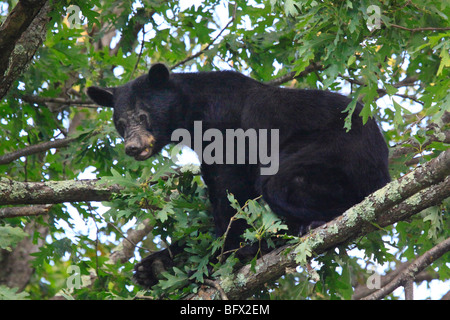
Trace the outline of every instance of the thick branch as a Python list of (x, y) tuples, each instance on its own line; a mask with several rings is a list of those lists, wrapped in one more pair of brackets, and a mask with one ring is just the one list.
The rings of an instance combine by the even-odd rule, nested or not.
[[(431, 206), (439, 204), (450, 195), (450, 150), (447, 150), (434, 159), (397, 180), (390, 183), (381, 189), (368, 196), (365, 200), (349, 209), (342, 215), (313, 231), (300, 239), (300, 243), (306, 246), (312, 257), (320, 254), (342, 243), (352, 240), (376, 230), (375, 225), (384, 227), (405, 219)], [(39, 204), (84, 201), (101, 201), (108, 200), (112, 193), (120, 192), (120, 186), (100, 186), (96, 180), (74, 181), (56, 181), (29, 183), (12, 181), (7, 179), (0, 179), (0, 204)], [(276, 250), (258, 260), (255, 267), (256, 272), (251, 271), (249, 266), (242, 267), (231, 279), (219, 279), (219, 286), (223, 288), (229, 299), (246, 298), (267, 282), (274, 281), (284, 274), (287, 268), (295, 267), (299, 264), (296, 260), (297, 255), (295, 251), (298, 245), (289, 245)], [(201, 294), (204, 298), (206, 294), (214, 295), (216, 289), (205, 289)], [(240, 283), (240, 285), (230, 287), (227, 283)], [(235, 279), (246, 279), (244, 283)]]
[(54, 181), (40, 182), (20, 182), (2, 178), (0, 181), (0, 205), (19, 204), (51, 204), (67, 202), (98, 201), (106, 201), (110, 199), (113, 193), (120, 193), (121, 187), (116, 185), (108, 186), (99, 184), (97, 180)]
[(52, 206), (53, 205), (36, 205), (34, 206), (9, 207), (0, 208), (0, 218), (10, 218), (14, 217), (33, 216), (43, 215), (47, 214)]
[(42, 44), (46, 35), (46, 27), (50, 19), (48, 15), (51, 9), (50, 2), (41, 0), (29, 1), (20, 0), (14, 8), (0, 28), (0, 99), (8, 92), (11, 85), (22, 73), (26, 68), (37, 50)]
[(0, 73), (5, 71), (1, 69), (6, 67), (10, 55), (17, 41), (30, 25), (38, 13), (47, 1), (46, 0), (26, 1), (20, 0), (11, 11), (0, 28), (1, 38), (0, 36)]
[(151, 224), (149, 219), (145, 219), (138, 227), (137, 229), (130, 229), (127, 234), (119, 245), (115, 248), (114, 252), (110, 255), (110, 262), (114, 264), (118, 262), (124, 263), (134, 256), (134, 252), (137, 245), (140, 242), (152, 231), (154, 226)]
[[(257, 272), (251, 271), (250, 266), (245, 266), (235, 273), (232, 280), (228, 279), (221, 279), (221, 285), (224, 282), (243, 283), (235, 279), (245, 279), (245, 284), (227, 288), (226, 294), (231, 299), (243, 299), (249, 296), (263, 286), (267, 282), (274, 281), (286, 273), (287, 269), (294, 268), (299, 264), (295, 260), (295, 255), (293, 252), (295, 245), (289, 245), (277, 249), (257, 260), (255, 268)], [(346, 225), (346, 217), (351, 209), (342, 216), (313, 231), (301, 239), (302, 243), (306, 241), (312, 253), (312, 257), (317, 256), (338, 245), (358, 238), (377, 229), (372, 225), (369, 226), (370, 222), (362, 220), (355, 225)], [(446, 198), (450, 196), (450, 179), (447, 177), (446, 181), (436, 186), (431, 187), (420, 192), (417, 198), (418, 200), (425, 199), (427, 195), (434, 195), (414, 206), (414, 205), (403, 203), (388, 210), (380, 217), (379, 226), (384, 227), (388, 225), (381, 222), (394, 223), (405, 219), (417, 213), (430, 206), (438, 204)], [(213, 297), (215, 292), (212, 288), (189, 298), (194, 299), (198, 296), (207, 297), (205, 296)], [(364, 208), (363, 204), (355, 206), (360, 210)]]

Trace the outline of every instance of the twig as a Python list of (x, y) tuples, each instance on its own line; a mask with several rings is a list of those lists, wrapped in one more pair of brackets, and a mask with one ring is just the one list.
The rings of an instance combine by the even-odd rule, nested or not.
[(58, 139), (53, 141), (44, 142), (34, 145), (32, 145), (16, 151), (0, 156), (0, 165), (9, 163), (23, 156), (27, 156), (41, 152), (46, 151), (53, 148), (59, 148), (66, 147), (72, 142), (76, 140), (76, 138), (66, 138), (62, 139)]
[(195, 54), (188, 57), (170, 67), (170, 71), (176, 68), (181, 65), (185, 64), (185, 63), (198, 57), (208, 50), (223, 33), (234, 21), (235, 20), (237, 4), (235, 6), (233, 15), (229, 22), (225, 25), (225, 27), (221, 29), (218, 35), (210, 42), (206, 45), (206, 47)]
[(221, 252), (219, 256), (218, 260), (221, 264), (223, 262), (223, 258), (225, 246), (226, 240), (229, 232), (231, 228), (232, 223), (236, 220), (236, 216), (239, 212), (237, 213), (231, 217), (229, 223), (225, 232), (223, 236), (223, 244), (221, 250)]
[(215, 289), (219, 292), (220, 295), (222, 300), (229, 300), (225, 292), (217, 281), (215, 281), (208, 279), (204, 279), (203, 283)]
[[(236, 220), (238, 219), (235, 217), (247, 207), (250, 200), (247, 200), (245, 204), (240, 209), (237, 213), (230, 218), (230, 221), (225, 232), (223, 236), (223, 243), (219, 257), (219, 262), (222, 263), (223, 261), (223, 256), (225, 252), (224, 252), (226, 240), (229, 232), (231, 228), (232, 223)], [(255, 201), (259, 199), (262, 198), (262, 195), (252, 200)], [(233, 250), (231, 251), (235, 251), (237, 250)]]
[(318, 71), (323, 69), (323, 65), (319, 62), (310, 62), (312, 63), (308, 66), (302, 71), (297, 75), (297, 72), (294, 71), (279, 77), (267, 82), (267, 84), (277, 86), (292, 80), (304, 77), (310, 73)]
[(144, 48), (146, 32), (145, 29), (145, 24), (142, 28), (143, 35), (142, 36), (142, 40), (141, 47), (139, 52), (138, 57), (132, 72), (131, 73), (129, 79), (130, 80), (132, 79), (135, 72), (136, 71), (140, 61), (141, 60)]
[(450, 143), (450, 130), (445, 130), (445, 126), (450, 123), (450, 113), (446, 112), (442, 118), (442, 125), (441, 127), (434, 123), (429, 124), (425, 129), (425, 132), (433, 131), (433, 133), (427, 134), (427, 140), (422, 144), (418, 143), (416, 139), (411, 138), (396, 145), (391, 148), (391, 153), (389, 159), (391, 163), (400, 158), (406, 155), (411, 152), (415, 152), (417, 150), (425, 148), (433, 142), (437, 141), (446, 143)]
[(413, 28), (409, 28), (402, 26), (394, 24), (390, 24), (390, 26), (400, 29), (405, 30), (410, 32), (414, 32), (431, 31), (443, 31), (450, 30), (450, 27), (431, 27)]
[[(151, 20), (156, 11), (156, 10), (152, 9), (149, 11), (145, 8), (141, 8), (137, 10), (135, 15), (130, 19), (125, 31), (122, 34), (121, 38), (114, 48), (110, 52), (110, 56), (114, 56), (118, 53), (120, 48), (127, 49), (127, 46), (129, 46), (129, 50), (126, 51), (132, 51), (135, 43), (137, 39), (137, 36), (141, 29), (145, 26), (147, 22)], [(131, 29), (131, 35), (126, 31)]]

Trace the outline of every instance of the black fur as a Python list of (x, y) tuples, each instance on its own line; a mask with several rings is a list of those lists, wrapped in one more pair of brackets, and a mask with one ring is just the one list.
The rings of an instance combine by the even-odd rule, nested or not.
[[(334, 218), (369, 194), (385, 185), (390, 179), (388, 171), (388, 150), (383, 137), (375, 121), (371, 118), (364, 126), (359, 116), (362, 106), (358, 103), (352, 119), (352, 126), (349, 132), (344, 131), (344, 119), (347, 114), (343, 112), (351, 100), (339, 94), (323, 91), (279, 88), (260, 83), (236, 72), (175, 73), (169, 75), (164, 66), (157, 64), (145, 75), (120, 87), (111, 89), (114, 99), (114, 121), (119, 132), (127, 139), (125, 131), (133, 126), (134, 121), (130, 116), (144, 111), (148, 116), (147, 123), (141, 124), (156, 139), (151, 154), (158, 152), (169, 142), (172, 132), (179, 127), (192, 131), (195, 120), (203, 121), (203, 131), (211, 128), (224, 129), (279, 129), (280, 134), (279, 149), (279, 170), (276, 175), (260, 175), (260, 164), (229, 165), (223, 164), (202, 165), (202, 175), (208, 188), (213, 211), (217, 235), (221, 236), (225, 231), (231, 218), (235, 213), (228, 203), (227, 192), (233, 193), (242, 206), (247, 200), (261, 195), (275, 213), (285, 218), (292, 233), (298, 233)], [(245, 224), (234, 223), (226, 243), (229, 248), (238, 246)], [(110, 105), (110, 95), (101, 92), (105, 89), (91, 88), (87, 91), (91, 98), (100, 105)], [(141, 147), (131, 155), (145, 155), (146, 143), (136, 144)], [(148, 79), (152, 74), (157, 78)]]

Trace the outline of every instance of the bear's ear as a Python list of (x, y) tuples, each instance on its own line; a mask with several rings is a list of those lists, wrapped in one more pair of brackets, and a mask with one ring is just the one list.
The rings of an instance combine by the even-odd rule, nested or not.
[(101, 106), (109, 107), (113, 107), (114, 105), (114, 99), (112, 89), (106, 89), (93, 86), (87, 88), (87, 95), (97, 104)]
[(148, 76), (148, 80), (151, 86), (156, 87), (161, 87), (166, 84), (169, 80), (170, 74), (168, 69), (164, 64), (158, 63), (153, 65), (152, 66), (149, 71)]

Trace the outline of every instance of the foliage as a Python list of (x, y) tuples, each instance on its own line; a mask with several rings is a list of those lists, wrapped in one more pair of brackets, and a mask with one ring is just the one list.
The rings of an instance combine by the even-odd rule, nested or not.
[[(447, 149), (445, 111), (450, 111), (450, 33), (449, 26), (450, 7), (447, 1), (432, 0), (364, 1), (261, 0), (228, 2), (216, 0), (205, 0), (195, 6), (188, 1), (141, 0), (137, 1), (89, 0), (85, 1), (56, 1), (44, 45), (38, 50), (32, 63), (0, 102), (0, 156), (45, 141), (67, 138), (76, 138), (67, 147), (31, 154), (0, 166), (0, 175), (19, 181), (69, 180), (83, 178), (87, 174), (124, 187), (124, 191), (108, 203), (65, 203), (53, 206), (46, 216), (37, 217), (27, 216), (0, 219), (0, 249), (0, 265), (23, 238), (35, 243), (46, 240), (33, 255), (34, 275), (27, 281), (23, 293), (0, 285), (0, 297), (13, 298), (47, 299), (59, 295), (79, 299), (129, 299), (146, 294), (175, 299), (197, 291), (206, 278), (226, 278), (238, 264), (232, 253), (227, 260), (210, 262), (221, 255), (224, 238), (215, 239), (206, 191), (200, 176), (189, 171), (180, 171), (180, 164), (167, 157), (168, 152), (143, 162), (137, 162), (125, 155), (121, 141), (112, 124), (112, 110), (92, 107), (84, 92), (89, 85), (118, 86), (147, 71), (151, 63), (164, 62), (176, 72), (234, 69), (261, 81), (278, 81), (282, 76), (291, 75), (283, 84), (294, 88), (319, 88), (350, 94), (354, 99), (344, 114), (349, 120), (358, 99), (366, 105), (360, 115), (365, 120), (372, 116), (379, 120), (386, 140), (392, 148), (391, 173), (395, 179)], [(366, 283), (370, 267), (377, 266), (377, 272), (388, 273), (399, 263), (411, 260), (450, 236), (449, 200), (440, 205), (427, 209), (412, 219), (373, 233), (353, 243), (345, 244), (307, 264), (310, 253), (306, 243), (298, 247), (298, 262), (303, 265), (257, 293), (254, 297), (279, 299), (350, 299), (356, 285)], [(141, 292), (131, 281), (134, 259), (123, 263), (109, 261), (112, 251), (120, 249), (127, 232), (147, 219), (153, 227), (152, 231), (136, 248), (134, 256), (138, 259), (175, 241), (184, 241), (188, 248), (176, 267), (168, 272), (152, 292)], [(230, 194), (230, 203), (236, 210), (235, 219), (245, 219), (251, 227), (244, 233), (243, 243), (259, 243), (265, 238), (274, 247), (274, 239), (286, 240), (283, 223), (260, 201), (253, 199), (238, 205)], [(450, 278), (448, 254), (430, 266), (443, 282)], [(68, 284), (70, 265), (79, 267), (82, 286), (71, 288)], [(23, 230), (33, 220), (48, 230), (42, 234), (36, 229), (25, 238)], [(0, 22), (12, 9), (16, 1), (1, 1)], [(70, 5), (79, 7), (81, 16), (73, 16)], [(407, 152), (395, 153), (399, 147), (408, 148)], [(0, 284), (6, 281), (0, 271)], [(79, 24), (72, 24), (74, 18), (79, 18)]]
[(8, 225), (4, 225), (6, 226), (0, 226), (0, 248), (5, 250), (12, 251), (11, 246), (14, 246), (25, 237), (28, 235), (20, 228), (16, 227), (12, 227)]
[(0, 300), (24, 300), (29, 294), (25, 292), (17, 293), (18, 289), (16, 288), (10, 288), (6, 286), (2, 285), (0, 285)]

